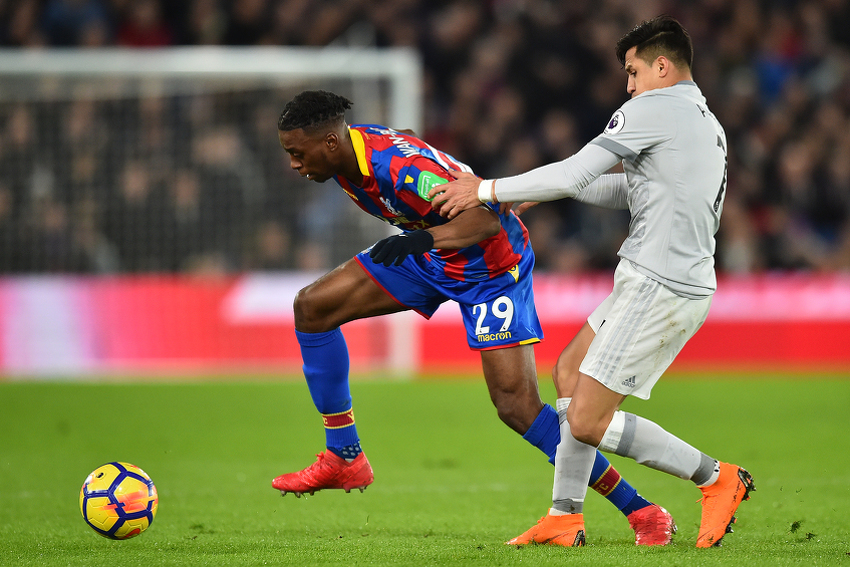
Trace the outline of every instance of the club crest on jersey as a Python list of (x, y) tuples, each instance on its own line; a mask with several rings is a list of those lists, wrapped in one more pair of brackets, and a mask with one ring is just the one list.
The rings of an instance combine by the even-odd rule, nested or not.
[(431, 189), (436, 186), (448, 183), (448, 180), (428, 171), (421, 171), (418, 177), (417, 186), (417, 192), (419, 196), (429, 202), (428, 194)]
[(625, 116), (622, 110), (617, 110), (611, 118), (608, 123), (604, 131), (605, 134), (615, 134), (619, 132), (623, 129), (625, 122)]

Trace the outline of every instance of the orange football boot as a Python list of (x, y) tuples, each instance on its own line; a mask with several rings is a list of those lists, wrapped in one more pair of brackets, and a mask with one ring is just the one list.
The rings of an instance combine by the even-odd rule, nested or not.
[(749, 493), (755, 490), (752, 476), (744, 469), (736, 465), (720, 462), (720, 475), (713, 485), (699, 488), (703, 493), (701, 522), (696, 547), (700, 548), (719, 547), (725, 534), (732, 532), (732, 524), (736, 522), (735, 512), (742, 501), (749, 499)]
[(536, 525), (521, 535), (510, 540), (505, 544), (512, 545), (523, 545), (532, 543), (554, 545), (569, 547), (579, 547), (585, 545), (585, 534), (583, 514), (554, 515), (548, 514), (539, 520)]

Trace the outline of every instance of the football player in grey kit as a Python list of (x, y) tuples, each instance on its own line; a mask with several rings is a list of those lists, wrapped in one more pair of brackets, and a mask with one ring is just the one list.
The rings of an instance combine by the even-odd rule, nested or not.
[[(661, 16), (640, 24), (617, 41), (616, 53), (627, 74), (627, 91), (632, 97), (614, 113), (603, 132), (570, 158), (513, 177), (483, 180), (458, 172), (456, 181), (432, 189), (433, 206), (449, 218), (483, 202), (540, 202), (569, 197), (598, 206), (630, 210), (629, 234), (621, 247), (611, 295), (602, 302), (561, 354), (553, 372), (558, 398), (562, 440), (557, 450), (552, 507), (536, 526), (507, 543), (514, 544), (543, 543), (576, 547), (585, 544), (583, 506), (589, 474), (596, 448), (634, 459), (641, 464), (694, 482), (702, 492), (702, 515), (696, 547), (715, 547), (730, 530), (738, 507), (754, 488), (752, 476), (741, 467), (711, 458), (651, 421), (618, 409), (628, 394), (647, 400), (655, 383), (706, 318), (716, 285), (714, 263), (715, 239), (725, 198), (727, 153), (725, 133), (692, 77), (693, 48), (689, 34), (673, 17)], [(625, 173), (605, 174), (618, 163), (622, 163)]]

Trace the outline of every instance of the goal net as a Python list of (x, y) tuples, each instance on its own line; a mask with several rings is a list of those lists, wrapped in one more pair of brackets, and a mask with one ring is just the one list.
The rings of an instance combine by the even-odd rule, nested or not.
[[(263, 273), (318, 274), (346, 260), (388, 233), (387, 226), (358, 211), (332, 182), (315, 185), (298, 177), (278, 143), (276, 122), (284, 104), (303, 89), (325, 89), (347, 96), (355, 103), (347, 118), (352, 123), (378, 123), (421, 131), (421, 63), (415, 51), (407, 49), (292, 48), (282, 47), (236, 48), (192, 47), (157, 50), (0, 50), (0, 275), (1, 373), (44, 369), (73, 372), (90, 365), (99, 366), (102, 352), (121, 350), (102, 338), (114, 332), (105, 321), (131, 317), (105, 314), (100, 297), (71, 303), (87, 313), (68, 312), (67, 293), (79, 273), (98, 285), (124, 277), (136, 286), (140, 278), (195, 275), (227, 276)], [(165, 344), (149, 356), (131, 349), (114, 360), (133, 361), (196, 359), (208, 351), (170, 352)], [(260, 359), (267, 354), (233, 347), (218, 336), (218, 355), (238, 362), (240, 355)], [(247, 324), (256, 324), (257, 311), (232, 309), (221, 316), (241, 317), (254, 312)], [(210, 323), (200, 320), (190, 334)]]
[(278, 48), (182, 48), (165, 50), (5, 51), (0, 58), (0, 207), (8, 233), (0, 262), (3, 272), (72, 272), (105, 273), (318, 268), (337, 264), (359, 250), (383, 229), (366, 221), (344, 202), (326, 195), (334, 188), (307, 184), (291, 171), (278, 143), (276, 121), (284, 103), (302, 90), (319, 88), (344, 94), (355, 102), (349, 121), (387, 124), (397, 128), (420, 129), (420, 63), (415, 53), (405, 50)]

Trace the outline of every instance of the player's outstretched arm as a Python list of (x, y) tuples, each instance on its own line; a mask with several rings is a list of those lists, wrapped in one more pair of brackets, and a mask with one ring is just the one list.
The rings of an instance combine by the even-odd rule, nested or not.
[[(568, 198), (575, 198), (596, 179), (617, 164), (622, 158), (613, 152), (590, 142), (575, 154), (564, 160), (541, 166), (525, 173), (509, 177), (482, 181), (471, 175), (453, 172), (457, 181), (433, 187), (428, 196), (432, 199), (432, 206), (441, 215), (451, 219), (462, 211), (473, 207), (480, 201), (498, 202), (525, 201), (540, 202)], [(600, 204), (608, 205), (609, 196), (602, 196)], [(586, 196), (590, 201), (594, 201), (596, 196)]]
[(441, 185), (435, 186), (429, 191), (428, 198), (432, 203), (432, 208), (442, 216), (453, 220), (462, 212), (477, 207), (482, 204), (478, 197), (478, 190), (481, 179), (470, 173), (451, 170), (450, 172), (457, 180)]

